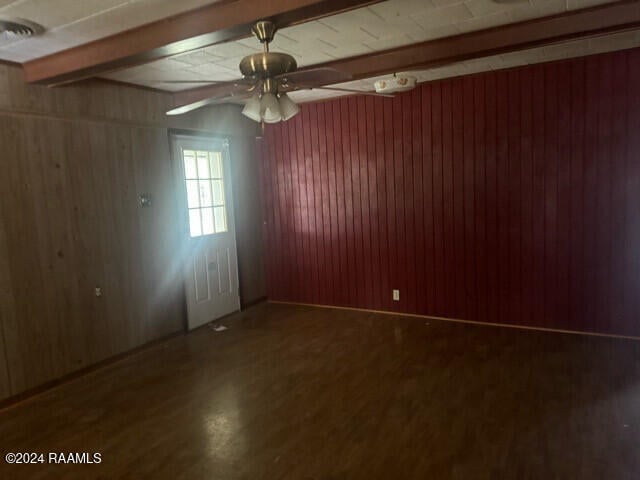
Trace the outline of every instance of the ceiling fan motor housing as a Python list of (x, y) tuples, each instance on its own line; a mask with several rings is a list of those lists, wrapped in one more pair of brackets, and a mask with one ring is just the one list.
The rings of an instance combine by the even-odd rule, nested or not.
[(277, 52), (261, 52), (244, 57), (240, 64), (240, 71), (246, 77), (268, 78), (291, 72), (297, 69), (297, 63), (294, 57), (288, 54)]

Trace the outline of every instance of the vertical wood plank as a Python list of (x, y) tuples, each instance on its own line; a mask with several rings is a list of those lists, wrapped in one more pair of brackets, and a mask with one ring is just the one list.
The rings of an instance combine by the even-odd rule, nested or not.
[(348, 301), (348, 288), (346, 276), (347, 274), (346, 264), (347, 260), (346, 245), (345, 191), (344, 174), (344, 162), (342, 138), (342, 127), (340, 111), (340, 102), (331, 102), (331, 116), (330, 121), (332, 122), (334, 141), (335, 172), (336, 210), (336, 220), (337, 224), (333, 226), (332, 234), (335, 236), (333, 240), (337, 251), (337, 264), (335, 267), (334, 273), (337, 277), (338, 292), (336, 294), (336, 301), (337, 305), (346, 305)]
[(570, 162), (571, 196), (570, 252), (569, 265), (570, 284), (569, 291), (570, 315), (569, 324), (572, 329), (579, 328), (584, 316), (584, 295), (583, 288), (584, 266), (582, 259), (584, 254), (583, 203), (584, 174), (583, 159), (585, 153), (584, 144), (585, 114), (585, 64), (583, 59), (571, 62), (571, 143)]
[(487, 285), (488, 279), (487, 222), (487, 212), (486, 208), (488, 191), (487, 190), (486, 165), (486, 127), (485, 108), (486, 104), (485, 89), (485, 78), (482, 74), (473, 77), (474, 149), (473, 153), (474, 181), (474, 216), (475, 248), (472, 253), (475, 259), (475, 281), (477, 317), (479, 321), (486, 321), (488, 317), (488, 289)]
[[(393, 133), (393, 111), (391, 102), (385, 102), (383, 105), (383, 116), (384, 132), (386, 133), (384, 145), (385, 151), (385, 158), (386, 198), (387, 200), (386, 205), (388, 224), (387, 230), (389, 267), (388, 273), (390, 290), (398, 288), (397, 278), (399, 274), (397, 245), (396, 240), (397, 225), (396, 218), (396, 194), (393, 156), (395, 139), (389, 133)], [(391, 296), (388, 291), (385, 296), (387, 308), (394, 311), (394, 303)]]
[(359, 152), (357, 98), (350, 97), (348, 100), (349, 106), (349, 139), (351, 151), (351, 169), (352, 187), (354, 231), (353, 236), (355, 268), (353, 279), (356, 289), (355, 306), (364, 305), (366, 293), (365, 265), (362, 218), (362, 184), (360, 176), (361, 172), (360, 165), (361, 156)]
[(530, 67), (522, 72), (519, 91), (520, 103), (520, 152), (521, 166), (520, 170), (521, 220), (520, 242), (521, 246), (521, 294), (520, 324), (529, 325), (533, 322), (533, 312), (535, 308), (534, 292), (536, 287), (533, 282), (533, 266), (536, 253), (534, 249), (533, 236), (533, 181), (534, 175), (533, 154), (533, 82)]
[(497, 94), (496, 73), (488, 73), (485, 78), (485, 101), (486, 143), (485, 186), (487, 192), (486, 203), (486, 250), (487, 272), (487, 318), (499, 321), (499, 313), (498, 309), (499, 295), (498, 273), (499, 267), (498, 223), (497, 168)]
[(587, 328), (594, 328), (599, 324), (596, 310), (596, 297), (598, 293), (598, 287), (597, 283), (598, 273), (595, 267), (597, 261), (598, 251), (596, 245), (596, 239), (597, 219), (595, 215), (598, 186), (597, 159), (598, 137), (598, 102), (592, 99), (597, 99), (600, 92), (598, 86), (600, 63), (599, 57), (591, 57), (586, 59), (585, 83), (585, 99), (590, 99), (585, 103), (584, 160), (583, 166), (584, 172), (583, 204), (585, 213), (583, 217), (584, 245), (582, 264), (585, 265), (583, 281), (584, 303), (584, 323)]
[(611, 253), (610, 272), (611, 292), (610, 303), (611, 331), (628, 331), (624, 321), (627, 315), (627, 300), (625, 296), (624, 277), (625, 266), (628, 261), (626, 254), (628, 247), (626, 241), (628, 235), (626, 229), (626, 220), (625, 189), (620, 187), (626, 183), (625, 169), (627, 162), (627, 151), (625, 143), (627, 128), (629, 90), (627, 64), (627, 52), (619, 52), (612, 55), (613, 70), (612, 89), (613, 96), (612, 103), (612, 112), (613, 116), (611, 124), (612, 133), (611, 156), (611, 227), (609, 234), (611, 241)]
[(596, 230), (596, 240), (598, 277), (597, 281), (598, 293), (596, 305), (597, 327), (609, 333), (612, 327), (611, 308), (612, 283), (611, 266), (611, 240), (612, 222), (611, 199), (612, 192), (611, 177), (613, 159), (611, 154), (612, 140), (613, 105), (613, 64), (611, 55), (601, 56), (601, 65), (598, 86), (599, 115), (598, 120), (598, 130), (597, 171), (598, 181), (596, 213), (599, 220)]
[(292, 143), (289, 137), (290, 133), (289, 128), (282, 128), (282, 153), (284, 161), (282, 168), (282, 172), (284, 179), (286, 210), (285, 208), (286, 247), (289, 253), (288, 257), (290, 260), (286, 262), (287, 266), (287, 270), (288, 280), (286, 289), (290, 298), (298, 298), (298, 284), (296, 281), (297, 271), (296, 226), (295, 228), (296, 213), (293, 189), (293, 175), (294, 171), (293, 166), (295, 162), (292, 156)]
[(452, 254), (452, 275), (453, 279), (452, 288), (452, 307), (450, 315), (456, 318), (467, 318), (467, 306), (468, 294), (466, 290), (465, 271), (465, 231), (464, 212), (465, 208), (464, 181), (464, 154), (463, 133), (464, 129), (463, 90), (462, 80), (458, 78), (451, 81), (451, 91), (452, 103), (451, 116), (452, 120), (451, 127), (452, 132), (451, 141), (451, 157), (452, 219), (451, 224)]
[(570, 89), (571, 67), (567, 62), (558, 65), (557, 74), (558, 97), (557, 114), (558, 173), (557, 177), (558, 185), (558, 203), (557, 226), (558, 230), (556, 266), (557, 270), (557, 289), (555, 293), (557, 297), (557, 311), (554, 324), (563, 325), (565, 329), (570, 327), (570, 308), (569, 303), (570, 281), (570, 274), (569, 270), (570, 260), (571, 192), (571, 147), (570, 143), (571, 137), (571, 94)]
[(311, 242), (313, 290), (311, 299), (313, 303), (319, 303), (322, 294), (320, 254), (321, 244), (320, 236), (322, 233), (322, 211), (321, 196), (318, 151), (317, 105), (311, 104), (308, 108), (309, 113), (310, 137), (309, 149), (307, 153), (308, 162), (307, 167), (309, 176), (307, 185), (309, 189), (308, 193), (309, 197), (311, 222), (310, 236)]
[(444, 226), (443, 213), (444, 209), (443, 170), (443, 148), (442, 143), (443, 139), (442, 130), (442, 82), (432, 84), (432, 107), (431, 111), (432, 131), (432, 153), (433, 213), (434, 243), (434, 275), (431, 281), (435, 283), (434, 310), (436, 315), (443, 317), (446, 313), (446, 295), (445, 270), (446, 266), (444, 244)]
[(341, 109), (342, 139), (344, 161), (343, 165), (345, 192), (345, 226), (346, 236), (345, 240), (347, 256), (346, 263), (347, 267), (347, 278), (348, 306), (354, 306), (357, 298), (357, 290), (355, 265), (356, 261), (354, 224), (355, 220), (353, 204), (352, 173), (351, 146), (350, 142), (352, 127), (348, 99), (342, 99), (339, 101)]
[(384, 104), (385, 100), (377, 98), (374, 101), (374, 107), (373, 118), (374, 116), (376, 164), (377, 177), (376, 181), (377, 189), (378, 244), (379, 249), (378, 253), (378, 257), (380, 264), (380, 288), (379, 293), (380, 297), (379, 302), (380, 308), (387, 310), (390, 309), (390, 297), (391, 285), (389, 268), (390, 258), (390, 253), (388, 233), (388, 227), (390, 220), (388, 216), (387, 205), (387, 185), (388, 171), (386, 162), (385, 141)]
[(533, 250), (533, 320), (539, 325), (545, 325), (545, 259), (545, 123), (545, 105), (544, 101), (545, 95), (544, 67), (537, 65), (532, 67), (532, 83), (538, 87), (533, 90), (532, 133), (532, 151), (533, 173), (532, 183), (533, 207), (533, 236), (532, 240)]
[(414, 243), (415, 284), (414, 288), (415, 294), (414, 313), (425, 311), (427, 307), (425, 257), (426, 259), (426, 247), (425, 242), (426, 236), (424, 225), (424, 212), (425, 208), (424, 201), (425, 197), (423, 183), (425, 163), (423, 159), (422, 136), (423, 120), (422, 107), (422, 89), (415, 89), (412, 93), (412, 160), (413, 170), (412, 177), (413, 185), (415, 238)]
[(413, 119), (412, 111), (414, 107), (411, 94), (403, 95), (402, 114), (402, 169), (403, 181), (402, 188), (404, 196), (404, 218), (402, 223), (404, 227), (403, 241), (400, 247), (405, 254), (403, 281), (401, 291), (401, 302), (403, 311), (415, 313), (416, 309), (416, 266), (415, 231), (415, 210), (413, 186), (413, 131), (412, 123)]
[(368, 175), (368, 183), (369, 201), (367, 206), (369, 222), (371, 275), (372, 279), (372, 291), (371, 289), (372, 300), (370, 304), (376, 309), (382, 309), (382, 296), (383, 296), (381, 276), (380, 232), (380, 217), (378, 207), (378, 176), (382, 174), (378, 170), (376, 150), (375, 106), (373, 96), (365, 97), (366, 107), (366, 125), (367, 153), (366, 160)]
[(510, 299), (511, 285), (509, 281), (510, 272), (509, 267), (510, 238), (509, 233), (510, 227), (509, 208), (510, 210), (509, 193), (510, 184), (508, 180), (509, 171), (508, 118), (508, 93), (507, 72), (499, 71), (496, 75), (497, 100), (496, 105), (496, 124), (497, 128), (496, 159), (496, 172), (497, 184), (496, 188), (497, 206), (497, 257), (498, 263), (497, 267), (498, 303), (498, 318), (500, 322), (512, 323), (514, 319), (510, 317)]
[(436, 312), (435, 302), (437, 283), (435, 272), (434, 221), (433, 168), (434, 161), (432, 153), (432, 94), (431, 85), (426, 85), (421, 89), (422, 97), (421, 111), (422, 115), (422, 152), (423, 176), (422, 180), (423, 192), (424, 230), (425, 237), (423, 242), (425, 254), (424, 269), (425, 273), (423, 278), (426, 283), (423, 288), (425, 296), (425, 300), (422, 311)]
[(301, 266), (302, 283), (301, 285), (303, 302), (310, 302), (313, 294), (312, 289), (313, 286), (310, 280), (312, 275), (311, 266), (311, 259), (309, 234), (310, 230), (309, 219), (310, 215), (308, 198), (307, 194), (308, 190), (308, 173), (306, 161), (305, 143), (305, 136), (306, 124), (303, 123), (304, 115), (300, 114), (294, 120), (295, 135), (298, 164), (299, 180), (300, 178), (299, 189), (300, 220)]
[(332, 298), (330, 285), (333, 284), (331, 276), (332, 268), (330, 245), (330, 234), (331, 230), (330, 221), (330, 204), (328, 186), (328, 155), (325, 119), (325, 103), (320, 103), (316, 105), (317, 109), (317, 122), (316, 127), (318, 131), (319, 143), (318, 156), (316, 160), (319, 166), (319, 200), (320, 204), (318, 221), (320, 226), (319, 232), (319, 255), (320, 293), (321, 303), (330, 303)]
[(303, 279), (301, 273), (301, 256), (300, 237), (301, 239), (299, 188), (301, 181), (299, 177), (296, 135), (296, 125), (294, 121), (285, 131), (285, 148), (287, 149), (289, 162), (289, 175), (290, 183), (288, 184), (289, 194), (289, 208), (291, 217), (291, 224), (290, 228), (291, 242), (290, 264), (291, 271), (292, 293), (292, 298), (302, 298), (303, 294)]
[(522, 267), (522, 250), (521, 240), (522, 218), (521, 147), (521, 137), (520, 122), (521, 116), (520, 93), (520, 70), (510, 70), (507, 76), (507, 107), (508, 129), (507, 133), (508, 153), (507, 171), (509, 187), (507, 192), (508, 204), (507, 212), (508, 224), (508, 268), (509, 272), (508, 279), (508, 316), (510, 323), (519, 323), (523, 320), (521, 315), (522, 291), (521, 271)]
[(397, 129), (401, 129), (403, 124), (403, 106), (402, 101), (393, 103), (393, 114), (392, 129), (397, 133), (393, 135), (393, 155), (392, 174), (394, 179), (395, 201), (395, 230), (396, 236), (394, 244), (394, 249), (396, 250), (397, 266), (397, 274), (394, 280), (395, 288), (399, 289), (401, 294), (399, 302), (395, 302), (394, 306), (394, 310), (405, 310), (407, 302), (407, 281), (406, 272), (407, 254), (405, 246), (406, 224), (405, 207), (403, 142), (402, 129), (398, 133)]
[(454, 189), (453, 148), (452, 90), (452, 80), (445, 80), (442, 85), (442, 163), (443, 207), (442, 217), (443, 221), (443, 238), (445, 267), (444, 272), (444, 284), (445, 288), (444, 297), (444, 315), (449, 316), (455, 316), (456, 308), (455, 301), (456, 295), (455, 272), (456, 263), (455, 240), (455, 226)]
[(463, 186), (462, 190), (464, 211), (464, 259), (463, 280), (465, 287), (466, 307), (465, 314), (467, 318), (478, 318), (478, 311), (475, 276), (477, 259), (475, 249), (478, 240), (475, 227), (475, 167), (474, 163), (475, 155), (475, 110), (473, 77), (466, 77), (463, 81), (463, 139)]

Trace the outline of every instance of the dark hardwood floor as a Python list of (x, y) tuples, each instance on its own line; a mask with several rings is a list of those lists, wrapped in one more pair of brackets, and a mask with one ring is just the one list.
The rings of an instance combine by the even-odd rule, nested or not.
[(103, 462), (97, 465), (0, 465), (0, 478), (131, 479), (541, 479), (640, 479), (640, 342), (565, 334), (518, 330), (366, 313), (263, 303), (227, 320), (228, 331), (217, 333), (207, 327), (172, 340), (0, 412), (0, 440), (3, 455), (8, 452), (100, 452)]

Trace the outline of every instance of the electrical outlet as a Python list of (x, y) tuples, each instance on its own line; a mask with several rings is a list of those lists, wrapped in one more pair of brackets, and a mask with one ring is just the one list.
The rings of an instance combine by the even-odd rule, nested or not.
[(395, 289), (392, 291), (393, 297), (393, 301), (399, 301), (400, 299), (400, 295), (399, 290)]

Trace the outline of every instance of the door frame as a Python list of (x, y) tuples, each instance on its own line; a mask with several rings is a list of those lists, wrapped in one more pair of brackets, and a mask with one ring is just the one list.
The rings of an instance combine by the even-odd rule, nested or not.
[(190, 234), (184, 166), (179, 150), (179, 142), (184, 141), (192, 141), (213, 144), (221, 142), (223, 150), (223, 169), (226, 162), (229, 171), (225, 173), (225, 187), (228, 191), (231, 200), (225, 204), (227, 208), (227, 224), (229, 232), (232, 235), (235, 253), (234, 261), (236, 265), (234, 282), (238, 298), (238, 311), (241, 311), (241, 299), (240, 290), (236, 224), (234, 204), (235, 200), (233, 189), (233, 176), (230, 153), (231, 148), (229, 136), (219, 135), (195, 131), (176, 129), (168, 129), (168, 140), (173, 169), (177, 212), (180, 240), (179, 247), (183, 252), (180, 257), (184, 298), (184, 308), (185, 316), (184, 327), (185, 331), (189, 332), (189, 302), (186, 281), (186, 264), (189, 254), (185, 250)]

